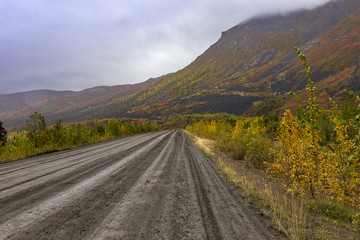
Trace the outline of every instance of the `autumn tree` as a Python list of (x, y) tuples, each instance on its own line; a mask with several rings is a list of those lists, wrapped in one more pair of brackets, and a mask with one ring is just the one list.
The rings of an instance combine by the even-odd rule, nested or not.
[(284, 115), (280, 125), (277, 140), (277, 144), (272, 148), (275, 158), (274, 162), (269, 165), (270, 166), (269, 171), (278, 177), (283, 178), (286, 183), (289, 190), (290, 191), (304, 195), (310, 193), (312, 197), (315, 197), (318, 181), (318, 172), (317, 174), (318, 166), (317, 153), (319, 150), (319, 138), (316, 134), (312, 132), (310, 125), (303, 126), (288, 110)]

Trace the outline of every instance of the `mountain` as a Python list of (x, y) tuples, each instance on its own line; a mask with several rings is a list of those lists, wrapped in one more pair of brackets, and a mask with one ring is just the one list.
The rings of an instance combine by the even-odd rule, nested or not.
[[(22, 93), (0, 95), (0, 118), (4, 121), (5, 125), (10, 127), (17, 126), (25, 126), (26, 120), (33, 112), (43, 113), (52, 125), (57, 119), (62, 119), (66, 122), (71, 121), (84, 120), (82, 113), (94, 106), (95, 106), (114, 101), (120, 101), (144, 88), (156, 83), (158, 79), (150, 79), (147, 81), (142, 83), (130, 85), (106, 86), (100, 86), (83, 90), (78, 92), (73, 92), (69, 91), (59, 92), (44, 90), (40, 90)], [(77, 112), (80, 117), (78, 118), (72, 118), (68, 112)]]
[[(295, 92), (305, 99), (304, 89), (307, 83), (301, 62), (294, 51), (295, 46), (299, 47), (306, 55), (312, 70), (321, 104), (326, 104), (329, 97), (338, 98), (347, 88), (354, 91), (360, 91), (360, 0), (339, 0), (330, 2), (313, 10), (304, 10), (284, 15), (257, 17), (241, 23), (222, 33), (220, 39), (189, 65), (177, 72), (160, 77), (122, 91), (114, 90), (114, 95), (106, 93), (115, 87), (108, 87), (93, 98), (71, 104), (66, 100), (79, 94), (53, 98), (31, 106), (31, 112), (35, 109), (51, 109), (51, 111), (45, 111), (51, 121), (58, 119), (70, 121), (107, 117), (139, 117), (154, 118), (179, 113), (210, 113), (225, 112), (235, 114), (249, 113), (254, 114), (266, 113), (295, 105), (289, 94)], [(12, 113), (0, 114), (6, 123), (19, 124), (25, 121)]]
[(0, 114), (3, 113), (8, 112), (28, 106), (34, 104), (39, 103), (47, 99), (55, 97), (60, 97), (69, 95), (75, 93), (72, 91), (63, 91), (41, 90), (35, 90), (33, 91), (23, 92), (19, 93), (7, 94), (0, 94)]
[[(303, 67), (294, 50), (295, 46), (299, 47), (307, 56), (313, 71), (313, 76), (323, 100), (330, 96), (335, 97), (342, 92), (344, 88), (349, 88), (355, 91), (359, 91), (360, 33), (360, 2), (356, 0), (339, 0), (310, 11), (299, 11), (291, 14), (257, 18), (244, 22), (222, 33), (221, 38), (190, 65), (160, 82), (153, 88), (137, 94), (137, 99), (144, 99), (139, 107), (133, 109), (133, 113), (152, 115), (163, 114), (170, 112), (181, 112), (186, 110), (194, 112), (226, 112), (238, 114), (242, 114), (252, 107), (254, 102), (261, 104), (264, 100), (303, 90), (307, 83), (303, 71)], [(196, 104), (190, 107), (186, 104)]]

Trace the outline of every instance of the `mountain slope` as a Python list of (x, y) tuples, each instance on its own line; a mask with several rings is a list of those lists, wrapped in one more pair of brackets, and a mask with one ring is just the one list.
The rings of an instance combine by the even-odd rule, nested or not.
[(28, 106), (34, 104), (39, 103), (47, 99), (55, 97), (58, 97), (70, 95), (75, 92), (71, 91), (61, 91), (41, 90), (33, 90), (35, 91), (30, 91), (26, 92), (9, 94), (4, 94), (0, 95), (0, 114)]
[[(106, 94), (109, 89), (102, 94), (97, 95), (101, 100), (95, 98), (84, 101), (80, 101), (73, 105), (59, 104), (76, 95), (71, 95), (45, 101), (60, 107), (47, 113), (50, 120), (60, 119), (71, 121), (107, 117), (140, 117), (155, 118), (159, 116), (166, 116), (176, 113), (207, 113), (226, 112), (236, 114), (242, 114), (248, 111), (255, 113), (268, 112), (285, 106), (290, 108), (293, 103), (287, 95), (292, 92), (299, 92), (301, 97), (307, 83), (305, 78), (301, 62), (297, 57), (293, 47), (298, 46), (307, 56), (313, 72), (313, 77), (319, 91), (320, 101), (325, 104), (329, 96), (336, 98), (347, 88), (356, 91), (360, 91), (360, 0), (337, 0), (313, 10), (299, 11), (291, 14), (254, 18), (240, 24), (222, 33), (221, 38), (187, 67), (175, 73), (163, 76), (154, 80), (150, 83), (145, 83), (119, 95)], [(14, 122), (18, 117), (7, 114), (6, 122)], [(271, 103), (274, 99), (280, 99), (275, 105)], [(42, 103), (41, 107), (47, 106)]]
[[(298, 45), (308, 56), (309, 61), (313, 69), (314, 78), (326, 95), (335, 96), (340, 93), (345, 87), (349, 87), (353, 90), (358, 90), (358, 78), (356, 74), (358, 67), (360, 49), (359, 42), (360, 30), (359, 15), (360, 4), (358, 0), (339, 0), (310, 11), (301, 11), (284, 16), (274, 16), (253, 19), (238, 25), (223, 33), (219, 40), (187, 67), (163, 79), (153, 87), (143, 90), (120, 104), (111, 107), (118, 110), (117, 116), (125, 115), (155, 117), (159, 115), (165, 115), (182, 112), (226, 112), (238, 114), (244, 113), (251, 107), (253, 102), (286, 94), (290, 92), (303, 90), (307, 83), (302, 72), (302, 66), (295, 53), (294, 47)], [(337, 82), (328, 86), (333, 81)]]

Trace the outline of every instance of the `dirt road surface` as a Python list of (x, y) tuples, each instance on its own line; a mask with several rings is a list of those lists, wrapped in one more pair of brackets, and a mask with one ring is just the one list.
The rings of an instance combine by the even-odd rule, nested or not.
[(53, 153), (9, 163), (0, 164), (0, 239), (172, 239), (276, 239), (280, 238), (267, 226), (267, 221), (254, 210), (245, 205), (241, 196), (219, 173), (214, 164), (197, 149), (190, 138), (183, 131), (167, 131), (133, 136), (71, 150)]

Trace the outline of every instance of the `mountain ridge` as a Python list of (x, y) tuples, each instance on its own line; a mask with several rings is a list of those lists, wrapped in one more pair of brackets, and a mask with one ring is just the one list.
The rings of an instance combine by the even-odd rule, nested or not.
[[(340, 0), (331, 2), (312, 10), (303, 10), (288, 14), (254, 18), (239, 24), (222, 33), (220, 39), (186, 67), (174, 73), (157, 78), (150, 83), (141, 85), (128, 91), (124, 90), (122, 94), (110, 97), (109, 93), (103, 100), (84, 101), (75, 107), (67, 106), (48, 113), (49, 119), (53, 122), (56, 118), (71, 121), (107, 117), (143, 117), (153, 119), (160, 116), (165, 117), (172, 114), (191, 113), (209, 113), (224, 112), (241, 115), (247, 112), (255, 114), (281, 110), (283, 106), (292, 106), (294, 101), (287, 97), (291, 92), (296, 92), (303, 96), (304, 89), (307, 83), (303, 71), (303, 67), (294, 50), (295, 46), (299, 47), (307, 56), (313, 72), (313, 77), (319, 92), (321, 104), (326, 104), (329, 97), (337, 98), (344, 92), (345, 88), (355, 91), (360, 91), (359, 75), (360, 69), (360, 2), (356, 0)], [(21, 120), (7, 117), (3, 121), (20, 124)], [(274, 106), (268, 105), (276, 99)]]

